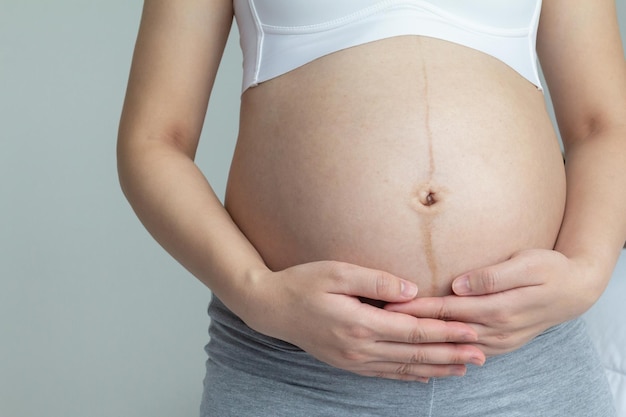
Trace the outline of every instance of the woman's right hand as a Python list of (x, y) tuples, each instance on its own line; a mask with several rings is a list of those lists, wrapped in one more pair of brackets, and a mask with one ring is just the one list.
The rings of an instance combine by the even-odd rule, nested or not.
[(470, 344), (478, 339), (475, 331), (465, 324), (426, 318), (422, 319), (405, 314), (388, 311), (360, 301), (360, 297), (389, 302), (401, 302), (413, 300), (417, 294), (417, 285), (387, 273), (340, 262), (323, 261), (299, 265), (278, 272), (264, 271), (254, 277), (252, 286), (248, 292), (244, 321), (256, 331), (294, 344), (318, 359), (333, 366), (365, 376), (426, 382), (429, 377), (464, 376), (468, 362), (481, 366), (485, 360), (484, 353)]

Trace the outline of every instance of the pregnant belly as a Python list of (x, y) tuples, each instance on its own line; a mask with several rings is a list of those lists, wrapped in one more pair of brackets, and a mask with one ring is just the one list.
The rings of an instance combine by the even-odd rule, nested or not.
[[(295, 85), (261, 87), (244, 97), (242, 127), (230, 174), (225, 207), (271, 269), (280, 270), (292, 265), (320, 260), (337, 260), (386, 271), (417, 283), (422, 296), (451, 294), (451, 281), (462, 272), (504, 260), (520, 249), (553, 247), (563, 216), (565, 189), (563, 163), (553, 130), (544, 108), (541, 95), (524, 80), (514, 79), (511, 93), (492, 91), (476, 77), (469, 88), (466, 80), (415, 64), (411, 74), (401, 74), (408, 66), (406, 62), (394, 73), (416, 80), (409, 87), (386, 75), (375, 82), (360, 79), (356, 71), (320, 98), (314, 80), (295, 79)], [(258, 112), (269, 99), (274, 105), (272, 111)], [(479, 61), (481, 75), (494, 63)], [(366, 81), (375, 86), (367, 90), (357, 87)], [(498, 65), (488, 80), (498, 79)], [(289, 95), (298, 84), (298, 98)], [(294, 109), (294, 101), (309, 111)], [(275, 95), (278, 89), (287, 93)]]
[[(483, 145), (486, 151), (469, 152), (464, 145), (451, 146), (451, 142), (463, 142), (467, 136), (435, 140), (430, 149), (423, 151), (417, 146), (368, 146), (348, 151), (337, 144), (323, 148), (334, 149), (325, 157), (309, 155), (300, 159), (292, 155), (288, 166), (272, 164), (236, 186), (229, 186), (227, 207), (236, 222), (261, 254), (269, 267), (277, 271), (296, 264), (319, 260), (338, 260), (387, 271), (418, 283), (421, 296), (449, 294), (451, 282), (457, 275), (472, 269), (504, 260), (517, 251), (529, 248), (552, 248), (562, 220), (564, 194), (561, 161), (553, 152), (529, 158), (528, 153), (505, 153), (502, 149), (509, 141), (499, 138), (500, 144)], [(416, 140), (413, 144), (425, 144)]]

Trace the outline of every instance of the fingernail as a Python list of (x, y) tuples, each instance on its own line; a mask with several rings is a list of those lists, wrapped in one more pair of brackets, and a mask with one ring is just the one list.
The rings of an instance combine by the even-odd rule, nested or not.
[(477, 335), (473, 333), (464, 333), (461, 337), (463, 342), (476, 342), (478, 339)]
[(452, 374), (452, 375), (457, 376), (465, 376), (467, 371), (467, 368), (463, 366), (464, 367), (457, 367), (453, 369)]
[(461, 295), (468, 294), (471, 292), (469, 276), (464, 276), (455, 280), (453, 284), (453, 290), (457, 295)]
[(425, 377), (421, 377), (417, 379), (417, 381), (424, 384), (428, 384), (430, 380), (430, 379)]
[(483, 366), (484, 364), (484, 359), (480, 357), (476, 356), (474, 356), (470, 358), (470, 363), (471, 363), (477, 366)]
[(418, 291), (418, 290), (417, 286), (413, 283), (403, 281), (402, 283), (401, 281), (401, 294), (405, 297), (409, 298), (413, 298), (417, 295)]

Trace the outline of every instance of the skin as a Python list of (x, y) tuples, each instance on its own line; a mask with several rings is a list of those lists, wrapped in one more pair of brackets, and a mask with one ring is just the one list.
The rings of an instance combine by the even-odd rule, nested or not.
[(565, 215), (554, 250), (531, 250), (518, 252), (504, 262), (467, 272), (456, 279), (452, 287), (456, 295), (440, 298), (419, 299), (409, 303), (387, 306), (390, 311), (400, 311), (420, 317), (429, 317), (471, 323), (479, 336), (479, 347), (489, 356), (515, 350), (551, 326), (580, 316), (597, 301), (608, 283), (625, 239), (626, 223), (626, 194), (617, 191), (626, 188), (626, 70), (613, 1), (578, 1), (553, 0), (544, 2), (537, 46), (539, 55), (552, 98), (565, 149), (567, 182), (567, 198)]
[[(232, 3), (224, 0), (146, 0), (120, 127), (118, 146), (118, 164), (121, 186), (138, 216), (156, 240), (254, 330), (291, 342), (329, 364), (363, 375), (412, 380), (463, 374), (467, 363), (482, 364), (486, 356), (514, 350), (550, 326), (580, 315), (597, 300), (607, 283), (626, 235), (626, 196), (614, 191), (626, 189), (626, 79), (613, 2), (606, 0), (545, 0), (538, 45), (541, 61), (551, 91), (566, 149), (567, 196), (564, 219), (554, 248), (526, 248), (509, 257), (450, 275), (447, 291), (436, 287), (429, 296), (416, 298), (418, 278), (404, 279), (389, 271), (337, 261), (312, 261), (273, 270), (224, 208), (193, 161), (209, 97), (232, 19)], [(384, 310), (359, 302), (358, 296), (390, 303)]]

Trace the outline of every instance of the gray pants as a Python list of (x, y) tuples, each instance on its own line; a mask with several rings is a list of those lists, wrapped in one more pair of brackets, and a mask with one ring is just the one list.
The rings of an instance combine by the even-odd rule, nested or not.
[(209, 355), (201, 411), (201, 417), (309, 417), (318, 416), (469, 417), (514, 416), (561, 417), (611, 417), (616, 415), (604, 373), (581, 320), (572, 321), (550, 329), (517, 351), (489, 359), (483, 367), (469, 366), (466, 377), (433, 379), (427, 384), (363, 377), (328, 366), (292, 345), (260, 334), (251, 330), (214, 297), (209, 308), (211, 318), (210, 341), (206, 348)]

